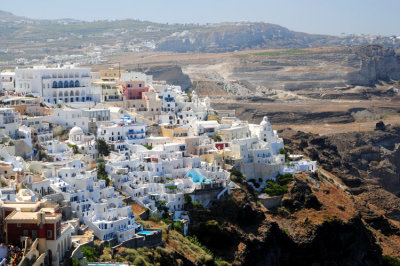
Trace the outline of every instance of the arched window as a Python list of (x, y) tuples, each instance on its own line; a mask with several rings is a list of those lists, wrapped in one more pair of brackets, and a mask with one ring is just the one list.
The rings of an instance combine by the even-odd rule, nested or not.
[(65, 91), (64, 94), (64, 96), (68, 96), (68, 91)]
[(63, 95), (64, 94), (60, 91), (59, 93), (59, 97), (62, 97)]
[(74, 96), (74, 92), (72, 90), (70, 93), (70, 96)]
[(79, 80), (76, 80), (75, 83), (75, 87), (80, 87), (80, 83)]
[(64, 82), (60, 81), (58, 83), (58, 88), (63, 88), (63, 83)]
[(75, 94), (77, 96), (79, 96), (79, 91), (76, 91)]
[(52, 86), (53, 88), (57, 88), (57, 82), (55, 81), (53, 81), (53, 85)]
[(69, 84), (68, 81), (64, 81), (64, 88), (68, 88)]
[(74, 81), (72, 79), (70, 82), (70, 86), (69, 84), (70, 87), (74, 87)]

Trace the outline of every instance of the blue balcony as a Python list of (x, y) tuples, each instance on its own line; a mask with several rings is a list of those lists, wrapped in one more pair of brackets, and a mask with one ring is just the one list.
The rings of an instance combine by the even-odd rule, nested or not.
[(3, 114), (3, 117), (6, 118), (15, 118), (15, 115), (13, 114), (8, 114), (7, 113)]

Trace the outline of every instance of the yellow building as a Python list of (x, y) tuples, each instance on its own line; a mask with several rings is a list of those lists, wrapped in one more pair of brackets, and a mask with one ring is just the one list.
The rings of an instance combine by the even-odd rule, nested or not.
[(175, 125), (170, 124), (166, 125), (161, 125), (161, 130), (163, 138), (164, 137), (169, 137), (171, 140), (172, 142), (175, 137), (187, 137), (188, 135), (188, 129), (186, 128), (180, 127), (179, 125)]
[(100, 77), (100, 79), (107, 81), (115, 80), (119, 80), (121, 75), (121, 72), (124, 72), (119, 70), (119, 69), (110, 68), (108, 69), (103, 69), (99, 71)]

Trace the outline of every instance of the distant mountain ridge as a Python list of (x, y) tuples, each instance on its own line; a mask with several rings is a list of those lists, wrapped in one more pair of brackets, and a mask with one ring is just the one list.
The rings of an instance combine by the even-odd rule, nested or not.
[(33, 24), (53, 24), (57, 23), (61, 21), (68, 21), (72, 23), (76, 23), (83, 22), (82, 20), (73, 19), (69, 18), (55, 19), (54, 20), (48, 19), (34, 19), (21, 16), (14, 15), (13, 13), (5, 11), (0, 10), (0, 22), (3, 23), (7, 22), (10, 23), (15, 23), (23, 21)]
[(360, 35), (336, 36), (312, 34), (292, 31), (282, 26), (266, 23), (240, 22), (221, 23), (200, 25), (196, 24), (170, 24), (156, 23), (131, 19), (117, 20), (103, 20), (90, 22), (73, 19), (60, 19), (50, 20), (32, 19), (15, 15), (9, 12), (0, 11), (0, 50), (7, 51), (11, 49), (17, 49), (14, 53), (32, 55), (39, 57), (53, 54), (82, 53), (82, 48), (92, 45), (104, 45), (131, 44), (151, 42), (148, 50), (166, 51), (183, 53), (190, 52), (225, 52), (252, 49), (295, 49), (312, 47), (335, 46), (350, 46), (372, 44), (381, 44), (396, 49), (400, 49), (400, 38), (394, 36), (390, 37), (384, 36)]
[(282, 26), (266, 23), (232, 23), (223, 25), (217, 24), (212, 24), (199, 30), (188, 31), (168, 36), (164, 38), (158, 43), (157, 50), (163, 51), (186, 52), (221, 52), (251, 49), (292, 49), (331, 46), (348, 46), (372, 44), (380, 44), (397, 49), (400, 49), (400, 39), (393, 37), (361, 35), (351, 35), (342, 37), (327, 35), (311, 34), (292, 31)]

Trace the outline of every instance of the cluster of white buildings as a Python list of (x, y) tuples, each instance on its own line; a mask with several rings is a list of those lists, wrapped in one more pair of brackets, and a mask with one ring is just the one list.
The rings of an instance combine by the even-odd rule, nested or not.
[[(231, 181), (229, 169), (239, 169), (248, 179), (254, 179), (263, 186), (280, 173), (295, 173), (299, 171), (316, 171), (316, 163), (305, 160), (299, 160), (289, 164), (285, 161), (283, 141), (272, 128), (266, 116), (259, 124), (251, 124), (233, 117), (218, 117), (218, 111), (212, 109), (208, 96), (201, 100), (194, 90), (189, 96), (178, 86), (172, 86), (141, 73), (120, 71), (115, 69), (106, 69), (94, 74), (90, 69), (68, 65), (51, 68), (41, 66), (25, 69), (16, 69), (13, 76), (8, 72), (1, 77), (15, 85), (7, 84), (6, 96), (0, 99), (0, 177), (4, 185), (0, 190), (2, 202), (55, 202), (63, 206), (63, 220), (75, 219), (74, 225), (83, 226), (101, 240), (122, 243), (138, 236), (143, 229), (136, 221), (128, 199), (148, 210), (148, 214), (171, 216), (174, 221), (189, 220), (184, 208), (188, 197), (205, 206), (230, 194), (230, 190), (237, 186)], [(99, 149), (99, 139), (107, 144), (109, 152)], [(61, 251), (54, 258), (59, 259), (63, 256)], [(21, 192), (17, 192), (17, 187), (25, 188)]]

